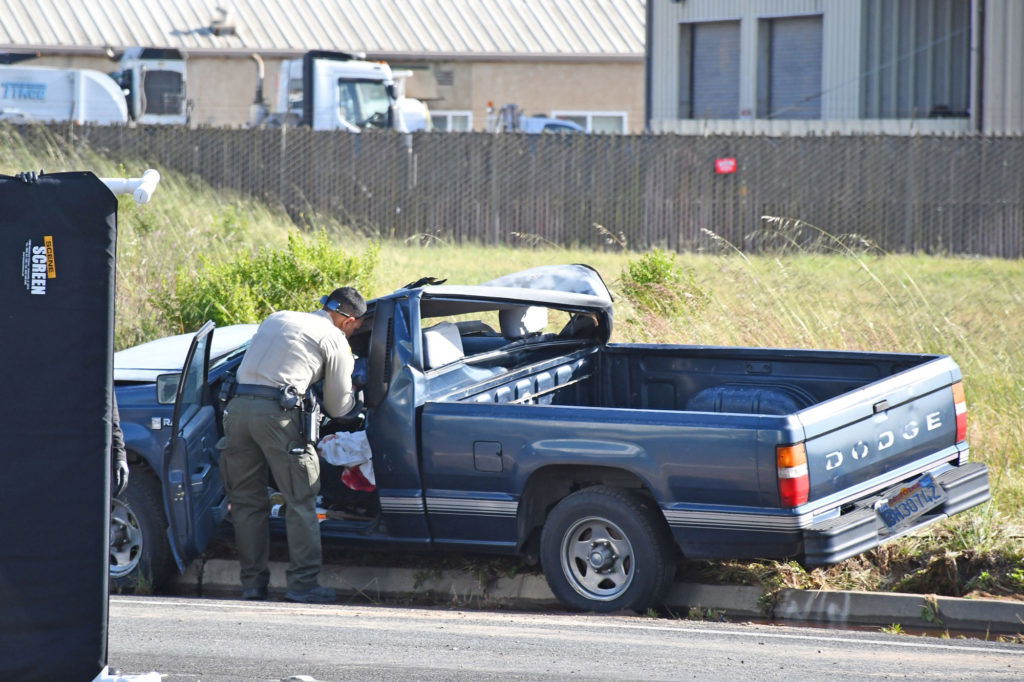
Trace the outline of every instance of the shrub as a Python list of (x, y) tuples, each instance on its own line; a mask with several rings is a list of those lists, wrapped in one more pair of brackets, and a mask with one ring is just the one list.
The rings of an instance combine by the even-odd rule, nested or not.
[(626, 297), (641, 311), (669, 317), (695, 313), (707, 307), (710, 298), (708, 293), (697, 283), (695, 273), (677, 263), (675, 253), (659, 249), (655, 249), (638, 258), (629, 260), (621, 276), (621, 287)]
[(163, 301), (153, 301), (182, 332), (194, 330), (211, 319), (219, 326), (259, 321), (277, 310), (308, 310), (318, 307), (318, 298), (339, 286), (352, 285), (368, 296), (379, 261), (379, 246), (373, 243), (360, 255), (347, 255), (322, 231), (305, 236), (297, 231), (288, 233), (287, 245), (280, 250), (262, 246), (255, 255), (243, 250), (221, 260), (202, 258), (198, 272), (185, 267), (179, 268), (173, 295)]

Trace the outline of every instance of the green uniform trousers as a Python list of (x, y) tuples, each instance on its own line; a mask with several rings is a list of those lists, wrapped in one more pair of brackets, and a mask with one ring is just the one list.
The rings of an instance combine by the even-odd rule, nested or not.
[[(268, 586), (269, 577), (269, 523), (268, 468), (286, 503), (285, 514), (290, 563), (287, 573), (288, 590), (303, 591), (316, 585), (322, 562), (321, 537), (316, 511), (316, 497), (320, 489), (318, 456), (313, 446), (307, 445), (300, 432), (301, 412), (297, 409), (283, 410), (276, 400), (250, 396), (235, 396), (228, 405), (224, 418), (225, 435), (221, 457), (221, 469), (230, 503), (243, 589)], [(293, 449), (301, 449), (301, 454), (293, 454)]]

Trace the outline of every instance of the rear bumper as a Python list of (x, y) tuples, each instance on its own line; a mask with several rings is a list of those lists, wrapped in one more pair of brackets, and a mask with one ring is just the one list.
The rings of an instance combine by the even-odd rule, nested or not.
[(832, 564), (863, 552), (902, 535), (907, 534), (982, 503), (990, 499), (988, 469), (985, 464), (974, 462), (948, 470), (935, 478), (946, 492), (947, 498), (943, 504), (919, 518), (914, 525), (896, 534), (886, 532), (874, 509), (875, 501), (892, 497), (903, 484), (898, 484), (889, 489), (856, 502), (854, 508), (843, 515), (814, 524), (803, 530), (804, 564), (811, 566)]

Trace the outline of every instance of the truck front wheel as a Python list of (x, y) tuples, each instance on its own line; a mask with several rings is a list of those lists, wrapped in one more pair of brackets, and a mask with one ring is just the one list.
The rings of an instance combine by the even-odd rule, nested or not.
[(172, 556), (166, 535), (167, 527), (162, 502), (159, 481), (150, 470), (140, 467), (133, 467), (129, 477), (129, 484), (121, 495), (111, 500), (109, 554), (109, 569), (111, 592), (147, 593), (162, 586), (170, 576), (173, 566)]
[(543, 526), (540, 556), (546, 579), (556, 598), (565, 605), (576, 610), (603, 612), (630, 609), (640, 612), (658, 603), (673, 581), (675, 552), (672, 539), (655, 503), (641, 494), (621, 488), (594, 486), (565, 497), (552, 511)]

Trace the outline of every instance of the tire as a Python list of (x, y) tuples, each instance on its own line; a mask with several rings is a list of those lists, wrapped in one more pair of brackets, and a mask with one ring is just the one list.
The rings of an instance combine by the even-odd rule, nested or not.
[(136, 466), (131, 469), (128, 485), (121, 495), (111, 500), (109, 561), (110, 591), (118, 592), (149, 593), (162, 587), (168, 580), (175, 566), (167, 537), (167, 524), (163, 509), (161, 488), (158, 478), (148, 469)]
[(626, 609), (642, 612), (652, 606), (658, 605), (674, 578), (676, 553), (674, 543), (657, 506), (650, 498), (629, 490), (605, 486), (596, 486), (576, 492), (563, 499), (549, 514), (542, 531), (540, 555), (543, 570), (553, 595), (570, 609), (603, 613)]

